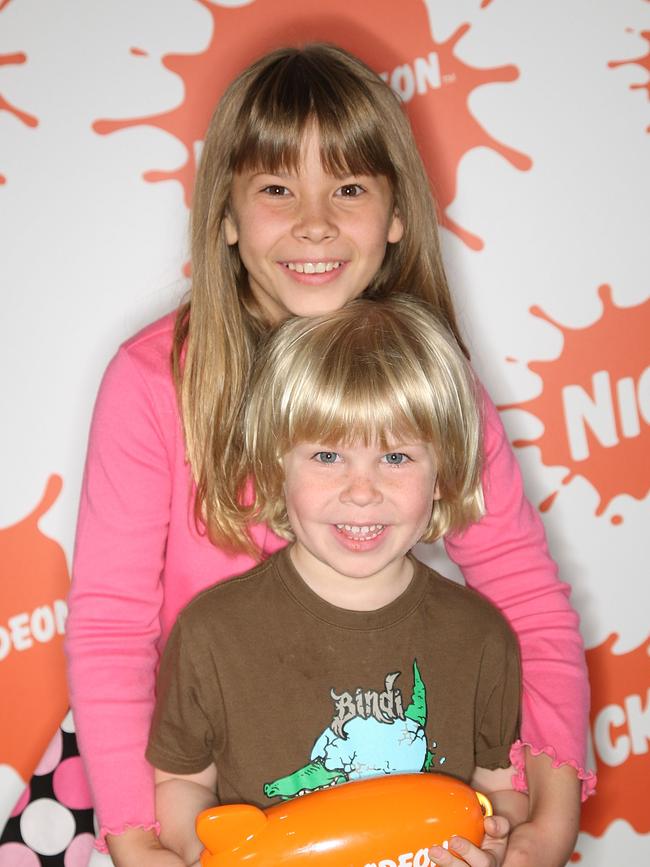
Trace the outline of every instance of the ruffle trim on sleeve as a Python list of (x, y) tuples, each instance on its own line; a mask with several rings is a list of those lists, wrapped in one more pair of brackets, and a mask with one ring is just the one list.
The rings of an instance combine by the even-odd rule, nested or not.
[(157, 821), (148, 825), (142, 824), (130, 825), (132, 824), (125, 824), (119, 827), (108, 827), (102, 826), (98, 836), (94, 842), (94, 848), (101, 853), (108, 853), (108, 849), (106, 843), (106, 834), (119, 835), (130, 829), (141, 829), (145, 831), (153, 830), (158, 836), (160, 833), (160, 825)]
[(528, 791), (525, 769), (525, 747), (529, 748), (534, 757), (543, 753), (551, 758), (553, 768), (569, 764), (576, 770), (582, 786), (581, 791), (581, 798), (582, 802), (586, 801), (589, 797), (595, 793), (597, 778), (595, 773), (584, 769), (574, 759), (562, 760), (558, 759), (555, 749), (549, 745), (539, 748), (529, 743), (519, 740), (512, 744), (510, 752), (510, 760), (515, 770), (512, 779), (513, 790), (525, 793)]

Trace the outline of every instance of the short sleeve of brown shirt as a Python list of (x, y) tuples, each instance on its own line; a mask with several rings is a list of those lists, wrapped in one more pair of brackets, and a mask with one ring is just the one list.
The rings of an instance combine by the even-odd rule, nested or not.
[(168, 772), (182, 774), (198, 773), (214, 761), (217, 768), (217, 794), (221, 803), (248, 802), (264, 807), (278, 799), (322, 785), (382, 773), (438, 771), (469, 781), (476, 765), (490, 769), (509, 765), (509, 749), (519, 733), (520, 672), (517, 640), (499, 611), (472, 590), (447, 580), (413, 558), (414, 576), (407, 590), (391, 604), (372, 612), (348, 611), (329, 604), (308, 589), (294, 568), (286, 548), (250, 572), (204, 591), (182, 611), (165, 649), (158, 678), (158, 695), (147, 752), (150, 763)]

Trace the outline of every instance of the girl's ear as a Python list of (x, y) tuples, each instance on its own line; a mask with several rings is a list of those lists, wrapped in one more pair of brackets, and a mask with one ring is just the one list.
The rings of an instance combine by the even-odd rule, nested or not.
[(436, 479), (433, 496), (433, 500), (436, 501), (440, 500), (441, 498), (440, 488), (438, 479), (436, 477)]
[(398, 211), (394, 210), (388, 230), (387, 239), (388, 243), (397, 243), (402, 239), (404, 232), (404, 228)]
[(239, 236), (237, 227), (231, 215), (228, 211), (223, 220), (226, 240), (228, 245), (232, 246), (238, 243)]

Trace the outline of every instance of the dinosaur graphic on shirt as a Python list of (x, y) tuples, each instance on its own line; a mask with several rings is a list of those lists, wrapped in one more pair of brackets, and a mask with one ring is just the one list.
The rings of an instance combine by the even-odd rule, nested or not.
[[(385, 774), (410, 773), (430, 770), (434, 762), (434, 754), (427, 744), (425, 728), (427, 719), (426, 690), (415, 659), (413, 665), (413, 692), (410, 704), (404, 710), (400, 690), (395, 688), (395, 683), (401, 672), (386, 674), (384, 692), (358, 690), (353, 694), (331, 692), (336, 712), (331, 723), (317, 738), (312, 749), (309, 763), (290, 774), (263, 785), (265, 797), (286, 799), (347, 781)], [(437, 761), (442, 765), (445, 760), (442, 756)], [(434, 741), (432, 748), (438, 747)]]

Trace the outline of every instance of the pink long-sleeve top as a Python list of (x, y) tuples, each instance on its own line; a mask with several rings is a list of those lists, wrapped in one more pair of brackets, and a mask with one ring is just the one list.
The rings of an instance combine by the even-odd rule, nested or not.
[[(180, 609), (201, 589), (249, 569), (254, 563), (248, 556), (228, 556), (196, 531), (193, 515), (193, 490), (170, 367), (174, 316), (170, 315), (145, 328), (121, 347), (105, 373), (94, 411), (80, 505), (66, 636), (71, 700), (80, 748), (87, 770), (103, 841), (105, 833), (119, 833), (130, 827), (155, 828), (153, 772), (144, 756), (154, 701), (155, 674), (161, 648)], [(525, 788), (523, 745), (551, 754), (555, 764), (571, 763), (583, 781), (583, 798), (593, 790), (594, 778), (585, 768), (588, 685), (577, 615), (568, 602), (569, 587), (558, 580), (555, 565), (549, 557), (540, 518), (524, 496), (520, 472), (494, 405), (486, 399), (484, 494), (487, 514), (463, 534), (446, 540), (447, 552), (461, 568), (467, 583), (492, 600), (509, 620), (520, 640), (524, 685), (521, 740), (511, 750), (518, 788)], [(258, 539), (269, 553), (285, 543), (260, 527)]]

